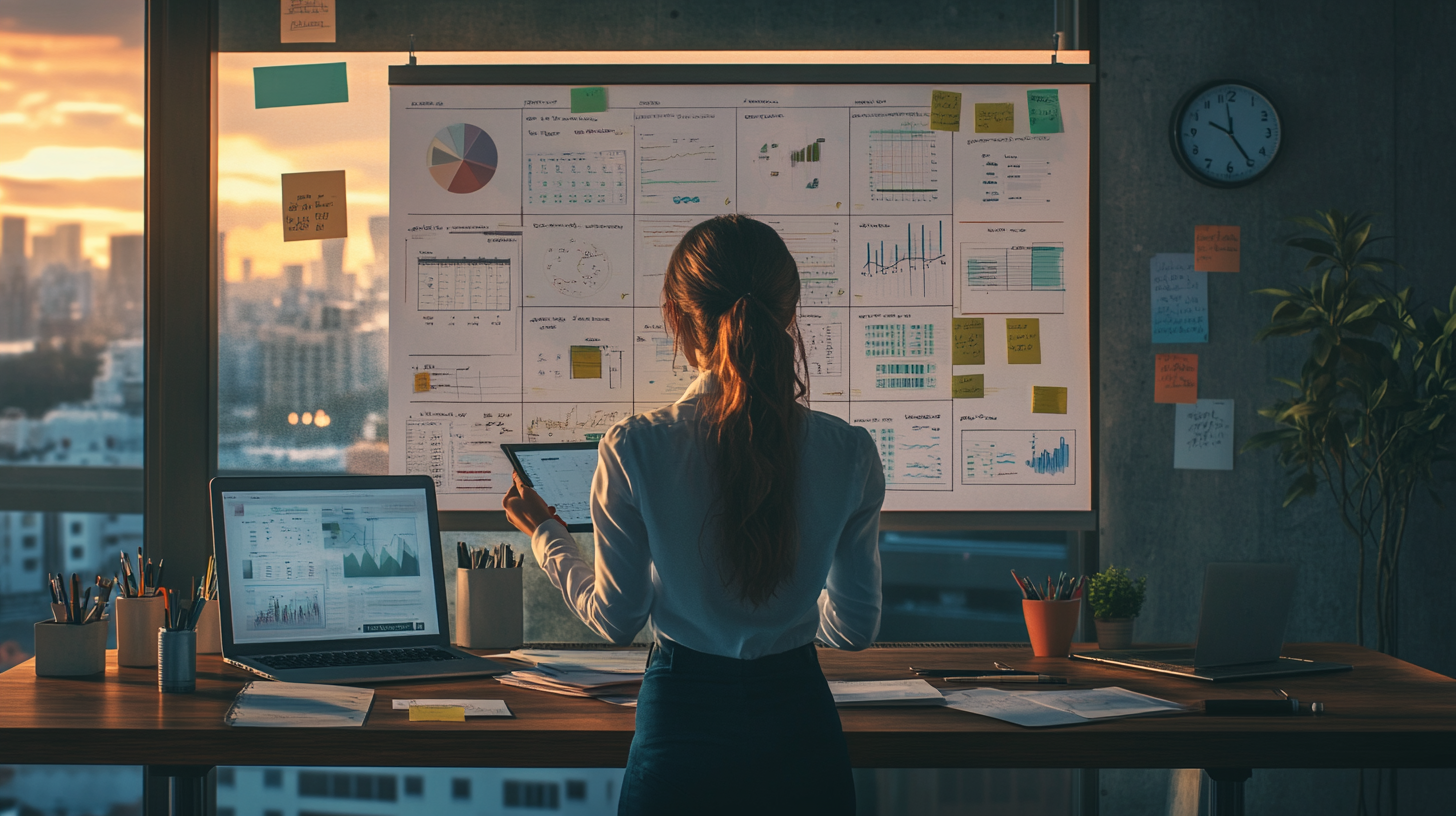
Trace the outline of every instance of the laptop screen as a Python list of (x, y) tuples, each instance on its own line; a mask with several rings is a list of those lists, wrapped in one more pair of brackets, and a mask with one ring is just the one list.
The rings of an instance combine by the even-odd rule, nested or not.
[(434, 577), (435, 567), (425, 489), (225, 491), (221, 494), (226, 540), (226, 565), (232, 615), (233, 643), (247, 645), (328, 639), (361, 639), (439, 634)]

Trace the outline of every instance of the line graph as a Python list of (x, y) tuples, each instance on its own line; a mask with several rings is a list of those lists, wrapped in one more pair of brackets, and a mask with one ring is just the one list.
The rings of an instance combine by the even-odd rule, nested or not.
[(639, 133), (638, 150), (640, 197), (643, 204), (673, 203), (677, 205), (701, 203), (703, 199), (712, 199), (724, 186), (716, 175), (719, 152), (714, 139), (703, 136), (673, 136)]
[(318, 586), (303, 587), (250, 587), (245, 594), (247, 609), (246, 625), (250, 631), (269, 631), (325, 628), (324, 612), (320, 602), (322, 588)]
[(856, 224), (855, 238), (865, 246), (853, 282), (854, 302), (867, 305), (947, 305), (951, 303), (949, 283), (950, 257), (945, 244), (946, 224), (942, 218), (899, 222), (867, 221)]
[(852, 404), (853, 424), (865, 428), (877, 443), (888, 489), (903, 490), (952, 490), (947, 465), (950, 454), (950, 435), (947, 430), (949, 426), (943, 419), (946, 413), (934, 411), (932, 405), (912, 412), (863, 416), (858, 413), (858, 409)]
[(962, 430), (961, 435), (961, 485), (982, 484), (1031, 485), (1044, 484), (1076, 484), (1074, 453), (1075, 430), (996, 430)]

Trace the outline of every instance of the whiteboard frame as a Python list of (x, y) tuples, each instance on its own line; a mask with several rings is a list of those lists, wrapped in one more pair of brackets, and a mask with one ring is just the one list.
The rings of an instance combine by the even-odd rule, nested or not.
[[(562, 85), (827, 84), (1084, 84), (1090, 86), (1091, 128), (1089, 135), (1088, 269), (1089, 273), (1088, 327), (1089, 377), (1095, 391), (1099, 379), (1098, 304), (1099, 255), (1097, 235), (1099, 183), (1097, 65), (1060, 63), (1043, 65), (1015, 64), (784, 64), (430, 65), (390, 65), (389, 85)], [(1099, 400), (1090, 400), (1091, 511), (888, 511), (881, 514), (880, 530), (904, 531), (963, 530), (1044, 530), (1097, 531), (1100, 499)], [(439, 511), (442, 531), (514, 531), (503, 511), (452, 511)]]

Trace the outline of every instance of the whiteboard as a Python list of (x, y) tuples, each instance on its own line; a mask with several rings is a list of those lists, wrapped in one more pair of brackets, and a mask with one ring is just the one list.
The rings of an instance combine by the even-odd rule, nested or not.
[[(1092, 478), (1089, 333), (1089, 88), (1085, 85), (613, 85), (605, 113), (571, 114), (568, 86), (396, 85), (390, 89), (390, 472), (431, 475), (443, 510), (497, 510), (511, 477), (500, 443), (594, 440), (623, 417), (674, 402), (696, 375), (673, 350), (658, 307), (664, 269), (675, 242), (693, 223), (732, 211), (761, 219), (779, 232), (796, 258), (803, 285), (799, 322), (809, 354), (810, 405), (868, 430), (879, 446), (887, 480), (886, 511), (1090, 511)], [(1059, 91), (1064, 133), (1030, 134), (1025, 93), (1052, 86)], [(928, 129), (932, 89), (963, 93), (962, 129), (957, 133)], [(975, 103), (1013, 103), (1012, 133), (975, 133)]]

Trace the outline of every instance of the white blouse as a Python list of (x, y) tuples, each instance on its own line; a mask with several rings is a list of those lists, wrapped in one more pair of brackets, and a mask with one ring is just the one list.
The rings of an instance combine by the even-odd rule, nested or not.
[(712, 375), (703, 374), (674, 405), (624, 419), (609, 430), (601, 442), (591, 501), (596, 552), (594, 569), (582, 557), (572, 536), (557, 520), (544, 521), (531, 537), (535, 557), (571, 608), (593, 630), (614, 643), (627, 643), (650, 621), (654, 634), (700, 652), (748, 660), (786, 651), (818, 640), (841, 649), (864, 649), (872, 643), (880, 626), (881, 574), (878, 547), (878, 521), (886, 487), (876, 445), (867, 432), (822, 412), (810, 412), (802, 430), (798, 497), (799, 555), (793, 574), (768, 601), (756, 609), (722, 581), (716, 559), (716, 527), (710, 523), (712, 468), (695, 427), (696, 395), (714, 386)]

